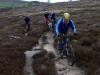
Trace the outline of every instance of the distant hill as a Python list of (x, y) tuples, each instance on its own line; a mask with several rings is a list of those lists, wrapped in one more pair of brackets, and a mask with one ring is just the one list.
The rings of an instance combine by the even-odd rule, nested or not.
[(14, 8), (26, 7), (30, 7), (42, 4), (46, 4), (47, 3), (37, 1), (27, 2), (28, 1), (15, 0), (0, 0), (0, 11), (3, 11), (8, 10)]
[(0, 0), (0, 2), (9, 2), (22, 3), (27, 3), (40, 4), (45, 4), (46, 2), (33, 1), (30, 2), (22, 0)]
[(82, 1), (100, 1), (100, 0), (79, 0)]
[(21, 0), (0, 0), (0, 1), (11, 2), (21, 2)]

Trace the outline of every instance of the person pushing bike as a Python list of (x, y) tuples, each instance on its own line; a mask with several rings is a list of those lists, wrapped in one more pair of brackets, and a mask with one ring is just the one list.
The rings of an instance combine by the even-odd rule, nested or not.
[(27, 15), (24, 19), (25, 25), (25, 36), (27, 36), (29, 31), (30, 31), (30, 24), (32, 21), (32, 19), (28, 16)]

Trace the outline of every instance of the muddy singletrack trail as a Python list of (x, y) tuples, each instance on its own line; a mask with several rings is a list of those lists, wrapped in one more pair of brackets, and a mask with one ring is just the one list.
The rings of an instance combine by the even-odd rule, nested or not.
[[(33, 72), (32, 65), (32, 61), (35, 61), (33, 60), (35, 59), (32, 60), (32, 56), (40, 51), (38, 50), (34, 50), (37, 49), (42, 48), (48, 51), (48, 52), (52, 52), (57, 58), (57, 53), (54, 47), (54, 34), (50, 31), (46, 33), (40, 38), (38, 46), (37, 44), (35, 48), (34, 46), (32, 51), (29, 51), (25, 52), (26, 56), (26, 66), (25, 64), (24, 71), (25, 75), (35, 75)], [(56, 70), (57, 68), (57, 74), (60, 75), (84, 75), (84, 71), (79, 68), (75, 65), (71, 66), (68, 64), (66, 59), (57, 59), (59, 60), (55, 60)]]
[[(66, 59), (60, 59), (56, 61), (55, 61), (58, 75), (84, 75), (84, 72), (79, 68), (75, 66), (77, 65), (71, 66), (68, 64)], [(49, 52), (53, 52), (55, 55), (56, 53), (55, 57), (56, 55), (57, 57), (57, 53), (53, 45), (54, 45), (54, 34), (52, 32), (48, 32), (46, 35), (48, 44), (44, 46), (44, 50), (45, 49)]]

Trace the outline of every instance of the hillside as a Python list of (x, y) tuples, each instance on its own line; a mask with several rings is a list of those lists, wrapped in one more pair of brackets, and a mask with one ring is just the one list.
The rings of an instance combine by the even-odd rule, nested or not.
[[(2, 11), (2, 9), (6, 10), (7, 9), (11, 10), (13, 8), (17, 9), (16, 8), (26, 7), (30, 7), (38, 5), (40, 5), (40, 2), (36, 1), (29, 2), (23, 1), (18, 0), (20, 1), (17, 0), (13, 1), (14, 0), (7, 0), (3, 1), (4, 0), (0, 1), (0, 11)], [(42, 2), (41, 4), (46, 4)]]
[(0, 1), (9, 2), (21, 2), (21, 0), (0, 0)]
[(6, 1), (0, 1), (0, 11), (4, 11), (5, 9), (5, 12), (8, 8), (10, 10), (14, 8), (15, 8), (28, 7), (29, 5), (29, 3), (23, 2), (16, 2), (10, 1), (12, 2)]
[[(73, 44), (75, 52), (76, 65), (86, 72), (86, 74), (84, 75), (100, 75), (100, 44), (100, 23), (99, 18), (100, 20), (100, 13), (99, 15), (100, 9), (100, 1), (90, 1), (92, 2), (87, 1), (83, 1), (81, 2), (63, 3), (49, 4), (39, 5), (32, 7), (21, 8), (17, 9), (9, 10), (5, 12), (0, 12), (1, 16), (0, 14), (0, 74), (3, 75), (28, 75), (28, 73), (24, 73), (23, 70), (23, 68), (25, 64), (25, 57), (24, 52), (28, 50), (30, 50), (38, 43), (38, 39), (46, 32), (48, 31), (48, 27), (45, 24), (44, 19), (44, 15), (45, 11), (49, 11), (48, 12), (53, 10), (55, 11), (57, 15), (57, 19), (58, 19), (62, 16), (64, 12), (69, 12), (71, 15), (71, 17), (75, 24), (78, 32), (78, 37), (76, 38), (78, 41), (78, 43)], [(32, 29), (29, 36), (25, 37), (24, 34), (24, 28), (23, 26), (24, 22), (23, 20), (25, 15), (31, 16), (32, 18), (32, 23), (31, 25)], [(13, 39), (8, 36), (11, 35), (22, 37), (19, 39)], [(51, 65), (48, 67), (52, 67), (51, 63), (50, 62), (46, 61)], [(53, 64), (53, 68), (55, 69), (54, 64), (54, 60), (52, 63)], [(50, 60), (47, 58), (43, 58), (41, 59), (46, 59)], [(41, 61), (38, 59), (36, 59), (36, 61)], [(36, 72), (37, 70), (39, 68), (36, 68)], [(35, 61), (33, 64), (36, 63)], [(44, 62), (43, 60), (42, 63)]]

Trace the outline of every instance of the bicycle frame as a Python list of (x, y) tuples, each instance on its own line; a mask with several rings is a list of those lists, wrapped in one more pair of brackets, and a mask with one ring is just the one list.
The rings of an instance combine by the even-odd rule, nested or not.
[(61, 43), (63, 47), (62, 52), (62, 53), (67, 49), (67, 45), (68, 41), (66, 43), (66, 39), (68, 39), (67, 35), (66, 37), (65, 34), (61, 34)]
[[(68, 34), (67, 36), (64, 34), (59, 35), (61, 36), (61, 42), (63, 47), (61, 51), (61, 56), (62, 58), (64, 54), (65, 52), (65, 54), (70, 62), (71, 62), (71, 65), (73, 65), (74, 59), (73, 61), (74, 55), (73, 49), (71, 44), (71, 40), (68, 40), (69, 38)], [(66, 40), (67, 38), (67, 42)]]

